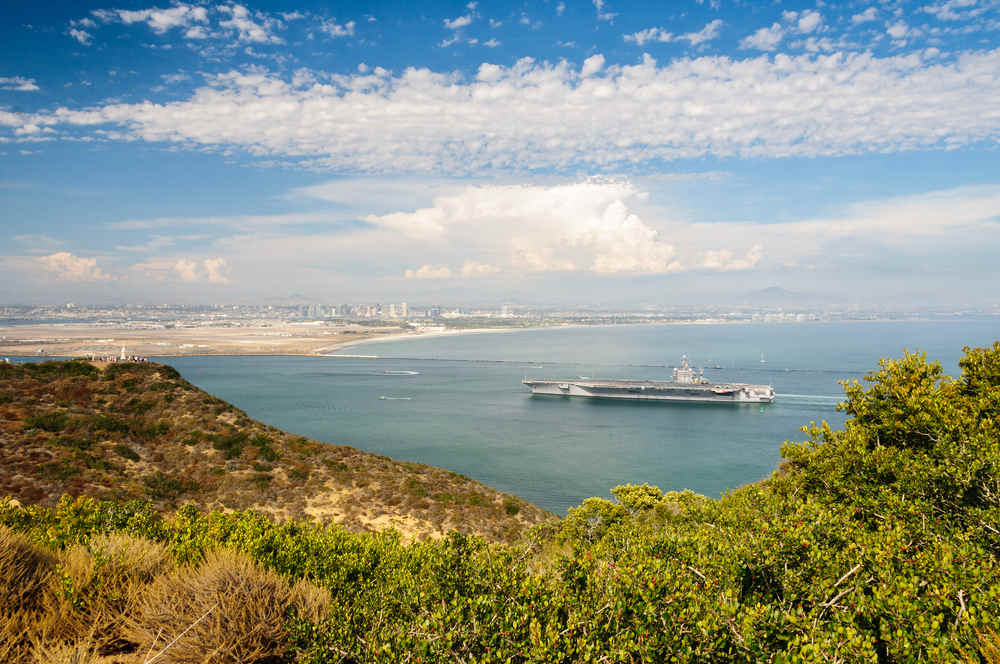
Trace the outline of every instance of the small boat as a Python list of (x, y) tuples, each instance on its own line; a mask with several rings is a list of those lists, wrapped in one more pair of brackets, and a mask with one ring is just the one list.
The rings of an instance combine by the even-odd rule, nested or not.
[(763, 352), (761, 352), (760, 361), (761, 364), (767, 363)]
[(416, 371), (402, 370), (385, 370), (383, 375), (419, 375), (420, 372)]

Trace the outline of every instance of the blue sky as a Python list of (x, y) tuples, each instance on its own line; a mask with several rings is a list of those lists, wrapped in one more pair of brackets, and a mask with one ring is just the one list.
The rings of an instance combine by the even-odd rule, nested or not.
[(319, 301), (501, 302), (627, 305), (738, 301), (744, 292), (775, 285), (814, 295), (817, 302), (996, 305), (1000, 240), (1000, 2), (993, 0), (738, 3), (708, 0), (670, 3), (556, 2), (348, 3), (7, 3), (0, 29), (0, 302), (270, 302), (300, 296)]

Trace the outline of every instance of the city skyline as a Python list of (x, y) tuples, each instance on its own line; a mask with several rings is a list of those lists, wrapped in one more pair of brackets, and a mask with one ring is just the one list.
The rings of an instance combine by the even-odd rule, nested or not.
[(730, 302), (742, 294), (776, 285), (809, 296), (817, 303), (994, 304), (1000, 244), (1000, 183), (996, 147), (1000, 124), (1000, 8), (992, 1), (797, 3), (764, 6), (693, 0), (665, 10), (610, 0), (584, 2), (432, 3), (415, 10), (401, 3), (321, 5), (314, 3), (65, 3), (7, 6), (0, 87), (0, 197), (3, 201), (0, 302), (226, 302), (362, 300), (651, 305)]

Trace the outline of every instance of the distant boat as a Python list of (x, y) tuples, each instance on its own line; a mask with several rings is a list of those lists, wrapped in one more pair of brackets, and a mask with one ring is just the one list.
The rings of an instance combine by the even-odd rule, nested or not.
[(412, 400), (412, 397), (399, 397), (387, 396), (383, 395), (378, 397), (380, 401), (381, 400)]
[(420, 372), (416, 371), (400, 370), (385, 370), (384, 373), (386, 375), (419, 375)]
[(763, 364), (767, 362), (764, 356), (764, 354), (765, 353), (761, 352), (760, 361), (761, 364)]

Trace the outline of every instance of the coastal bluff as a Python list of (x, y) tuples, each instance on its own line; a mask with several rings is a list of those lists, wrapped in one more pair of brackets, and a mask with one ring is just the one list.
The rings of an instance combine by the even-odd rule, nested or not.
[(205, 510), (257, 510), (280, 520), (307, 518), (323, 523), (337, 523), (356, 533), (396, 529), (406, 540), (440, 537), (453, 530), (499, 542), (516, 540), (525, 529), (555, 517), (530, 503), (447, 470), (368, 453), (346, 446), (317, 442), (258, 422), (236, 407), (193, 386), (168, 364), (128, 362), (108, 364), (74, 360), (0, 365), (0, 493), (24, 503), (54, 506), (63, 495), (120, 500), (148, 500), (164, 513), (189, 504)]

